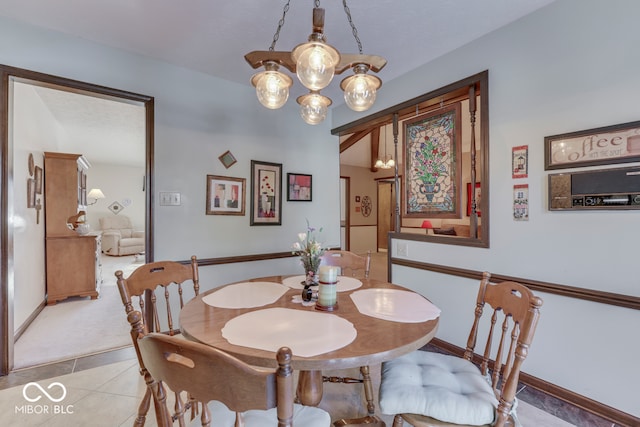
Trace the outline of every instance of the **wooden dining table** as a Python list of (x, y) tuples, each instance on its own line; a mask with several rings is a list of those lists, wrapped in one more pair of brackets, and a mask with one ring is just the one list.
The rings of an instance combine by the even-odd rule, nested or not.
[[(301, 404), (317, 406), (322, 398), (323, 370), (338, 370), (379, 364), (423, 347), (434, 337), (438, 327), (438, 316), (430, 320), (410, 323), (379, 318), (361, 313), (350, 296), (353, 292), (369, 289), (385, 289), (412, 292), (398, 285), (372, 279), (359, 279), (362, 284), (356, 289), (337, 293), (337, 309), (324, 315), (338, 317), (351, 323), (357, 332), (355, 339), (340, 348), (319, 354), (304, 356), (293, 355), (292, 368), (299, 371), (299, 377), (297, 393)], [(216, 288), (203, 293), (186, 304), (180, 312), (179, 318), (182, 332), (186, 338), (208, 345), (226, 352), (252, 365), (273, 368), (277, 367), (275, 351), (253, 348), (249, 345), (236, 345), (229, 342), (223, 335), (223, 330), (227, 324), (240, 316), (260, 310), (282, 308), (320, 313), (314, 306), (305, 306), (293, 300), (303, 292), (298, 288), (289, 288), (274, 302), (258, 307), (220, 308), (208, 304), (206, 298), (228, 286), (240, 285), (236, 283)], [(313, 324), (298, 324), (292, 334), (301, 334), (306, 338), (318, 334), (314, 339), (323, 340), (323, 336), (319, 334)], [(272, 276), (252, 279), (240, 283), (246, 284), (250, 282), (272, 282), (282, 284), (288, 276)], [(409, 295), (417, 301), (425, 298), (415, 292)], [(245, 328), (249, 333), (252, 327)], [(277, 328), (277, 324), (269, 327)]]

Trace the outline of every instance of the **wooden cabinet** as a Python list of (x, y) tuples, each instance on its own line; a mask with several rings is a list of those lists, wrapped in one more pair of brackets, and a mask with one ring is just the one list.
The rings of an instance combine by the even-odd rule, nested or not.
[(68, 226), (69, 219), (86, 207), (86, 174), (89, 164), (81, 155), (44, 152), (44, 192), (45, 216), (47, 304), (52, 304), (72, 296), (89, 296), (94, 300), (98, 297), (101, 280), (100, 251), (100, 235), (80, 235)]

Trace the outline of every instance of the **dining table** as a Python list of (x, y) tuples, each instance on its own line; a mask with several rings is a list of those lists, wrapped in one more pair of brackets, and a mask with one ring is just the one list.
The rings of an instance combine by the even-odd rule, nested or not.
[(373, 279), (339, 276), (337, 286), (337, 303), (333, 311), (318, 310), (314, 301), (303, 301), (304, 276), (283, 275), (256, 278), (221, 286), (204, 292), (184, 305), (179, 314), (181, 332), (188, 339), (217, 348), (255, 366), (273, 368), (277, 367), (275, 353), (279, 347), (286, 346), (293, 350), (292, 369), (299, 371), (297, 398), (301, 404), (317, 406), (322, 398), (323, 370), (339, 370), (379, 364), (423, 347), (435, 336), (438, 326), (440, 310), (422, 295), (396, 284)]

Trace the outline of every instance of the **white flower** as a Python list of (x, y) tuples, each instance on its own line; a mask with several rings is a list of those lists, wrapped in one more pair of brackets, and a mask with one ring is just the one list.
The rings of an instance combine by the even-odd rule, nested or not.
[(300, 242), (304, 242), (305, 241), (307, 237), (307, 233), (303, 233), (305, 232), (301, 233), (298, 233), (298, 238)]

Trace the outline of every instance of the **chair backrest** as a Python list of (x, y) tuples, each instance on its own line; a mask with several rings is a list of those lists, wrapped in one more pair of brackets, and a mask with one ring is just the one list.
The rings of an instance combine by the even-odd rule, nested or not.
[[(524, 285), (511, 281), (490, 284), (490, 273), (484, 272), (476, 302), (475, 316), (464, 355), (465, 359), (472, 361), (479, 332), (486, 333), (486, 344), (479, 363), (482, 374), (486, 376), (491, 369), (491, 385), (500, 401), (498, 409), (498, 419), (506, 420), (512, 407), (516, 392), (521, 366), (527, 356), (530, 345), (533, 339), (540, 314), (539, 310), (543, 303), (542, 299), (536, 296)], [(493, 309), (484, 315), (485, 305), (489, 305)], [(491, 348), (497, 342), (497, 348)]]
[[(184, 340), (162, 334), (150, 333), (140, 337), (138, 344), (146, 367), (154, 380), (164, 383), (175, 392), (187, 392), (199, 402), (208, 402), (214, 400), (224, 403), (229, 409), (237, 413), (253, 409), (265, 410), (277, 407), (278, 426), (292, 426), (293, 412), (293, 372), (290, 364), (292, 356), (291, 350), (286, 347), (280, 348), (277, 353), (278, 368), (269, 370), (263, 368), (257, 369), (222, 351), (199, 343)], [(209, 409), (204, 404), (201, 419), (202, 425), (208, 425), (211, 419)], [(169, 411), (164, 400), (165, 413)], [(166, 394), (161, 390), (160, 399)], [(181, 407), (183, 401), (176, 404)]]
[[(116, 271), (117, 283), (125, 309), (127, 314), (136, 309), (142, 313), (143, 320), (148, 330), (158, 332), (164, 330), (172, 336), (177, 330), (174, 326), (171, 301), (177, 299), (180, 310), (184, 305), (185, 297), (183, 283), (189, 280), (193, 283), (193, 297), (197, 296), (199, 292), (199, 280), (198, 265), (196, 256), (192, 256), (190, 265), (186, 265), (172, 261), (162, 261), (143, 264), (131, 273), (129, 277), (125, 278), (121, 270)], [(167, 315), (166, 324), (160, 321), (158, 300), (164, 300), (163, 308)], [(146, 305), (146, 290), (150, 295), (150, 309)], [(162, 286), (162, 296), (156, 295), (156, 289)], [(137, 297), (138, 306), (134, 307), (133, 297)], [(173, 297), (170, 290), (174, 289)]]
[(371, 259), (371, 251), (367, 252), (366, 256), (361, 256), (349, 251), (335, 250), (328, 250), (323, 254), (321, 264), (340, 267), (341, 271), (341, 275), (361, 276), (365, 278), (369, 278)]

